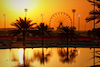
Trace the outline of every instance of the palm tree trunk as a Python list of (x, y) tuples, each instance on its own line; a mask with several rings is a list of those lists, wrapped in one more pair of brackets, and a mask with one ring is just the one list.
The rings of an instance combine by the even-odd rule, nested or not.
[(23, 45), (25, 48), (25, 31), (23, 31)]
[(25, 67), (25, 31), (24, 29), (22, 33), (23, 35), (23, 43), (24, 49), (24, 53), (23, 56), (24, 54), (23, 58), (24, 62), (24, 67)]
[(42, 29), (42, 46), (43, 48), (44, 38), (44, 31)]
[(15, 36), (12, 36), (11, 39), (10, 45), (9, 45), (11, 48), (13, 37)]
[(68, 45), (69, 33), (68, 32), (70, 31), (67, 31), (67, 60), (68, 58), (69, 51), (68, 50)]
[(68, 46), (68, 36), (67, 39), (67, 60), (68, 58), (68, 53), (69, 55)]

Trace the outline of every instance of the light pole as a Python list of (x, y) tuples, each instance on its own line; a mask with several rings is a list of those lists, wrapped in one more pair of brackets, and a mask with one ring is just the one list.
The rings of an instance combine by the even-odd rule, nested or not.
[(6, 14), (3, 14), (4, 18), (4, 28), (6, 32)]
[(43, 22), (43, 20), (44, 14), (41, 14), (42, 20), (42, 24)]
[(76, 15), (78, 16), (78, 33), (80, 30), (80, 20), (81, 14)]
[(27, 11), (29, 10), (25, 9), (25, 19), (27, 16)]
[(44, 37), (44, 28), (43, 24), (44, 26), (43, 20), (44, 14), (41, 14), (42, 20), (42, 27), (43, 25), (42, 30), (42, 47), (43, 49)]
[(74, 22), (75, 17), (74, 16), (76, 9), (72, 9), (73, 15), (73, 28), (74, 26), (75, 20)]

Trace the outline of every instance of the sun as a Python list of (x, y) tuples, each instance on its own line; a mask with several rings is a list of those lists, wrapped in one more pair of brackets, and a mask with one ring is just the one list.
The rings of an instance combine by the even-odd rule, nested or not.
[(13, 0), (13, 3), (14, 7), (19, 8), (26, 8), (30, 7), (30, 2), (31, 4), (30, 0)]
[(18, 10), (27, 9), (25, 8), (29, 9), (33, 9), (37, 8), (38, 4), (38, 0), (10, 0), (10, 5), (16, 10)]

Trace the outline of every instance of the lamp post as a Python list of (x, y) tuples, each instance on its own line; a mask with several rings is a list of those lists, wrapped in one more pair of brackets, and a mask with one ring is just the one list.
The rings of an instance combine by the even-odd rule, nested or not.
[(74, 16), (76, 9), (72, 9), (73, 15), (73, 26), (74, 28), (74, 23), (75, 23), (74, 19), (75, 17)]
[(27, 11), (29, 10), (25, 9), (25, 19), (27, 16)]
[(76, 15), (78, 16), (78, 33), (80, 30), (80, 20), (81, 14)]
[(43, 25), (42, 30), (42, 46), (43, 48), (44, 40), (44, 28), (43, 24), (44, 26), (43, 20), (44, 14), (41, 14), (42, 20), (42, 27)]
[(4, 18), (4, 28), (6, 32), (6, 14), (3, 14)]
[(44, 14), (41, 14), (42, 20), (42, 24), (43, 22), (43, 20)]

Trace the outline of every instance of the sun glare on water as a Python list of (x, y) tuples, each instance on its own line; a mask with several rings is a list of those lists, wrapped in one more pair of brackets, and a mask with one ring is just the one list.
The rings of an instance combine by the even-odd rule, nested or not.
[(19, 61), (21, 66), (23, 63), (23, 56), (24, 50), (23, 49), (19, 49)]

